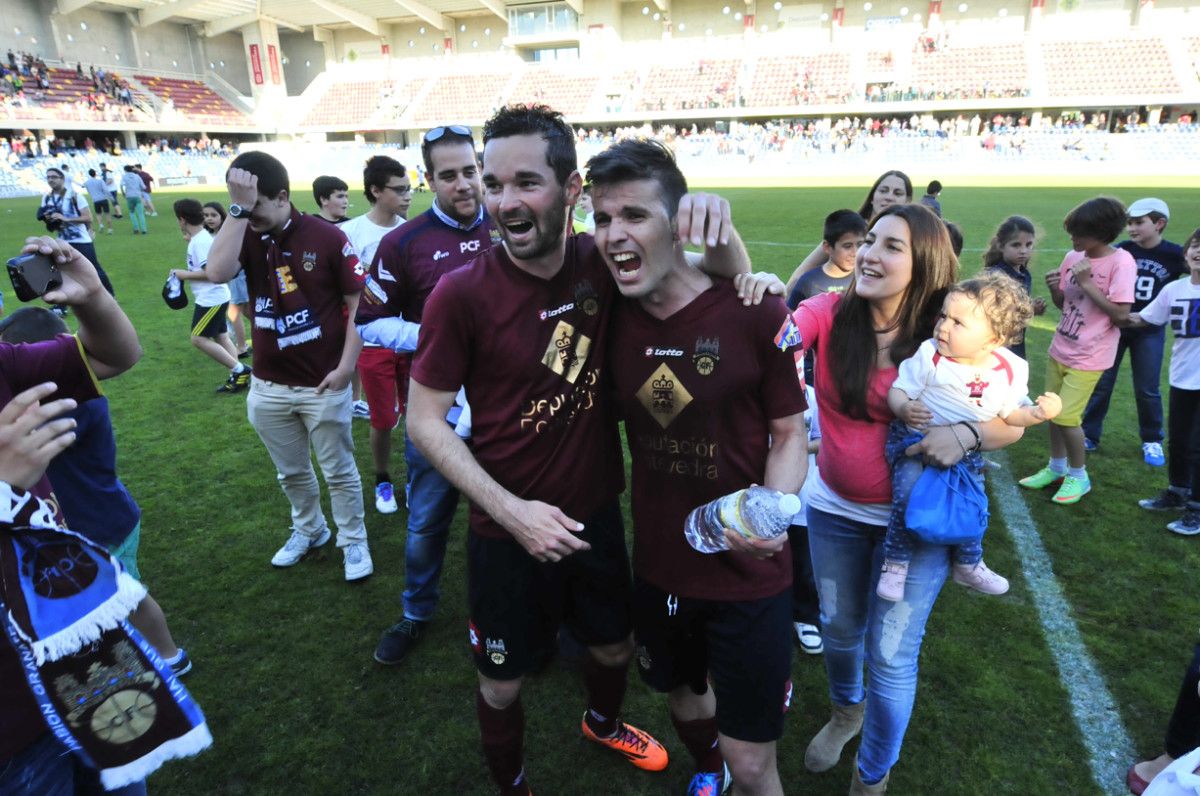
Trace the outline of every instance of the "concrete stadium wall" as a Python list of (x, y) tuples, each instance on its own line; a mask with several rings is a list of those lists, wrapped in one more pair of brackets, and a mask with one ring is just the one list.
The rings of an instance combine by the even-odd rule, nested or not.
[(52, 18), (49, 24), (57, 27), (57, 39), (62, 49), (58, 57), (69, 62), (81, 61), (86, 68), (90, 64), (114, 65), (117, 72), (131, 72), (137, 67), (137, 54), (129, 22), (123, 15), (87, 8), (67, 15), (58, 15)]
[(170, 22), (162, 22), (146, 28), (135, 28), (134, 33), (141, 51), (141, 68), (180, 71), (202, 76), (204, 69), (193, 41), (196, 37), (190, 27)]
[(314, 40), (310, 33), (293, 33), (281, 28), (279, 32), (280, 49), (284, 60), (282, 67), (289, 96), (296, 96), (302, 93), (308, 86), (325, 68), (325, 57), (323, 44)]
[(4, 0), (0, 5), (0, 49), (30, 52), (48, 57), (57, 57), (48, 21), (50, 12), (53, 8), (53, 0), (39, 2), (39, 0)]
[(251, 89), (247, 63), (247, 57), (241, 34), (234, 32), (203, 39), (203, 48), (207, 62), (203, 66), (209, 68), (233, 86), (244, 95), (250, 95)]

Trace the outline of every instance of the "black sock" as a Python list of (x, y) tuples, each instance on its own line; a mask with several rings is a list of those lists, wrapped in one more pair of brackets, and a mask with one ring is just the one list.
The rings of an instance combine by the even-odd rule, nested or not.
[(389, 474), (385, 471), (386, 472), (378, 472), (375, 474), (377, 486), (383, 483), (391, 483), (391, 479)]

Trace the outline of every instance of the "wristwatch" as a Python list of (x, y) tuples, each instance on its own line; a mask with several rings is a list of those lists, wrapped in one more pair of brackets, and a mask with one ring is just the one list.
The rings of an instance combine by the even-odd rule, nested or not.
[(242, 207), (241, 205), (234, 203), (229, 206), (228, 211), (229, 216), (236, 219), (249, 218), (251, 214), (251, 210)]

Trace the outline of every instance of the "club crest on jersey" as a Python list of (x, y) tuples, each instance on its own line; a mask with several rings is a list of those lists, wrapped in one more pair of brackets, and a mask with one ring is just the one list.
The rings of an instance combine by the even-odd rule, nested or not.
[(691, 394), (667, 365), (662, 362), (635, 394), (639, 401), (663, 429), (667, 428), (693, 399)]
[(501, 232), (497, 229), (493, 228), (489, 230), (489, 235), (492, 245), (499, 245), (502, 240)]
[(636, 650), (636, 653), (639, 667), (644, 671), (649, 671), (652, 665), (652, 661), (647, 648), (643, 645), (639, 645)]
[(560, 320), (556, 326), (542, 358), (542, 363), (556, 374), (565, 378), (569, 382), (574, 384), (582, 370), (589, 354), (592, 340), (564, 320)]
[(498, 665), (502, 665), (505, 661), (508, 653), (503, 639), (496, 639), (486, 638), (486, 654), (493, 664)]
[(693, 361), (699, 374), (706, 376), (712, 373), (719, 361), (719, 337), (710, 338), (697, 338)]
[(599, 307), (597, 294), (590, 281), (583, 279), (573, 287), (576, 299), (575, 304), (581, 308), (586, 315), (593, 316), (598, 313)]
[[(314, 252), (304, 251), (302, 255), (302, 266), (306, 272), (310, 272), (316, 267), (317, 254)], [(348, 243), (343, 249), (343, 255), (347, 256), (347, 249), (351, 247)], [(349, 254), (353, 253), (351, 248)]]

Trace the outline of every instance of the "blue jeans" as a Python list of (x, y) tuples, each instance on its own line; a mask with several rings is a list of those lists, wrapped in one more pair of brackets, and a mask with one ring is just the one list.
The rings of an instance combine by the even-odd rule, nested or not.
[(457, 506), (458, 492), (413, 444), (410, 437), (406, 433), (405, 454), (407, 473), (406, 491), (408, 502), (408, 517), (406, 542), (405, 587), (402, 598), (405, 618), (428, 622), (432, 617), (439, 598), (439, 585), (448, 538), (448, 530)]
[[(903, 455), (905, 450), (922, 439), (924, 435), (919, 432), (911, 432), (901, 421), (893, 421), (889, 429), (889, 435), (885, 444), (885, 457), (892, 470), (892, 507), (884, 543), (884, 555), (887, 560), (904, 563), (911, 561), (918, 538), (906, 525), (906, 515), (910, 496), (925, 467), (920, 459)], [(982, 560), (982, 536), (974, 541), (952, 547), (954, 563), (974, 566)], [(978, 453), (972, 452), (963, 460), (977, 480), (982, 483), (983, 460)]]
[(1103, 425), (1122, 359), (1127, 349), (1130, 355), (1133, 386), (1137, 409), (1140, 437), (1143, 442), (1162, 442), (1164, 438), (1162, 401), (1159, 388), (1165, 341), (1165, 327), (1122, 331), (1114, 363), (1100, 378), (1085, 410), (1082, 425), (1085, 436), (1096, 443), (1100, 442)]
[[(809, 540), (821, 606), (821, 621), (831, 702), (844, 707), (866, 700), (865, 718), (857, 763), (865, 782), (879, 781), (896, 763), (915, 700), (919, 654), (926, 623), (950, 568), (947, 547), (917, 543), (910, 563), (903, 600), (895, 603), (879, 598), (875, 592), (882, 564), (884, 528), (808, 507)], [(863, 663), (869, 674), (870, 690), (864, 688)]]
[(49, 731), (36, 741), (5, 763), (0, 763), (0, 792), (6, 796), (99, 796), (104, 793), (110, 796), (146, 796), (146, 786), (144, 781), (107, 792), (100, 783), (98, 772), (83, 766), (77, 757), (58, 742)]

